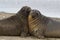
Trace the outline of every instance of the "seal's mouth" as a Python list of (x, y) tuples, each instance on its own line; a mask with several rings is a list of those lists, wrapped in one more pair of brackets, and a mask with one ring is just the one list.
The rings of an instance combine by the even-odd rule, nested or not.
[(30, 13), (31, 9), (30, 7), (26, 7), (23, 11), (23, 15), (27, 17), (28, 17), (29, 13)]
[(35, 19), (39, 17), (39, 15), (36, 11), (35, 13), (35, 10), (32, 10), (29, 15), (30, 20), (31, 19)]

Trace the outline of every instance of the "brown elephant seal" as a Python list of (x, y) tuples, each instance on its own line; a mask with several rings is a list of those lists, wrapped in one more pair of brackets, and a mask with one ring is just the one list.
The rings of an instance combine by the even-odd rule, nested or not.
[(31, 11), (28, 18), (29, 26), (29, 30), (30, 34), (38, 38), (44, 38), (43, 31), (44, 31), (44, 27), (42, 26), (46, 26), (42, 23), (43, 20), (41, 18), (42, 16), (38, 10), (31, 10)]
[(51, 37), (60, 37), (60, 22), (53, 20), (50, 18), (43, 15), (37, 10), (32, 10), (29, 15), (28, 19), (29, 25), (29, 30), (30, 34), (38, 38)]
[(20, 13), (16, 15), (20, 16), (20, 18), (22, 22), (21, 32), (21, 36), (25, 36), (29, 35), (28, 32), (28, 16), (31, 10), (31, 8), (27, 6), (23, 6), (25, 7), (22, 7), (20, 11), (17, 12)]
[(31, 8), (27, 6), (22, 7), (18, 12), (16, 12), (18, 13), (8, 18), (1, 20), (0, 21), (0, 35), (5, 36), (19, 36), (19, 35), (23, 36), (27, 36), (28, 32), (28, 24), (27, 26), (28, 22), (27, 20), (28, 18), (29, 13), (31, 10)]

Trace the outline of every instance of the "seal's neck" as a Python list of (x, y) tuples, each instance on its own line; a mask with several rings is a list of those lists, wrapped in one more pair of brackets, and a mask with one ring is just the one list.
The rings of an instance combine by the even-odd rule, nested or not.
[(49, 22), (49, 18), (43, 15), (41, 15), (40, 17), (39, 15), (41, 23), (46, 24)]
[(29, 13), (23, 12), (18, 12), (16, 15), (20, 16), (18, 17), (28, 18)]

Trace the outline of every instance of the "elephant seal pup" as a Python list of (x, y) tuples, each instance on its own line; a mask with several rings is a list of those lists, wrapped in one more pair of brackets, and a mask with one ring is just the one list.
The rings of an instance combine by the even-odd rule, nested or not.
[(50, 18), (43, 15), (37, 10), (32, 10), (29, 15), (28, 19), (29, 23), (29, 30), (30, 34), (38, 38), (51, 37), (60, 37), (60, 22), (58, 21), (53, 20)]
[(22, 9), (18, 11), (17, 14), (14, 15), (8, 18), (1, 20), (0, 21), (0, 35), (3, 36), (19, 36), (20, 35), (24, 37), (25, 36), (27, 36), (28, 32), (28, 24), (27, 26), (28, 22), (27, 20), (30, 10), (31, 12), (31, 8), (27, 6), (25, 6), (21, 8)]
[[(29, 35), (28, 30), (28, 16), (31, 10), (31, 8), (27, 6), (23, 6), (25, 7), (22, 7), (20, 11), (17, 12), (20, 13), (16, 15), (20, 16), (21, 22), (22, 20), (21, 32), (21, 36), (25, 36)], [(21, 23), (20, 22), (20, 24), (21, 24)]]
[(42, 15), (41, 14), (38, 10), (31, 10), (31, 12), (29, 14), (28, 18), (29, 26), (29, 30), (30, 34), (38, 38), (44, 38), (44, 33), (45, 29), (44, 31), (45, 27), (44, 26), (46, 25), (42, 23), (43, 19), (42, 21), (43, 17), (41, 20)]

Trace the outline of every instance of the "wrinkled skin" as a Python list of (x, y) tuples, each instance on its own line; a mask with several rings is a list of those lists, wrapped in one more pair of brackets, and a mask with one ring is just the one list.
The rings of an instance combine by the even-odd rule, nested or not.
[[(20, 35), (21, 31), (20, 30), (21, 30), (21, 26), (23, 25), (21, 23), (22, 23), (21, 20), (18, 19), (18, 17), (15, 16), (13, 16), (6, 19), (0, 20), (0, 34), (1, 36), (10, 36), (10, 35), (12, 36), (15, 35), (15, 36)], [(19, 23), (17, 23), (18, 21)], [(17, 20), (16, 19), (17, 19)]]
[(30, 34), (38, 38), (44, 38), (43, 31), (44, 31), (44, 27), (41, 26), (44, 26), (44, 24), (40, 22), (43, 20), (40, 19), (40, 15), (41, 15), (39, 11), (35, 10), (31, 10), (31, 11), (28, 18), (29, 26), (29, 30)]
[(53, 20), (50, 18), (43, 15), (37, 10), (32, 10), (29, 15), (28, 19), (29, 23), (29, 30), (30, 34), (38, 38), (51, 37), (60, 37), (60, 22)]
[(27, 26), (28, 22), (27, 20), (30, 10), (31, 12), (31, 8), (27, 6), (22, 7), (18, 12), (16, 12), (18, 13), (8, 18), (1, 20), (0, 21), (0, 35), (3, 36), (19, 36), (20, 35), (24, 37), (25, 36), (27, 36), (28, 32), (28, 24)]
[(47, 24), (45, 34), (46, 37), (60, 37), (60, 22), (59, 21), (51, 20), (53, 19), (49, 20), (49, 22)]

